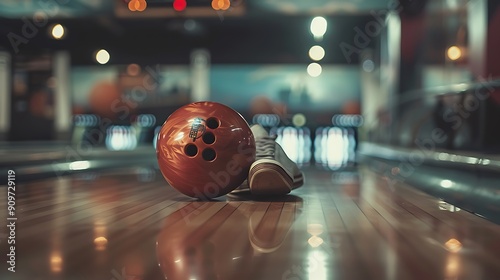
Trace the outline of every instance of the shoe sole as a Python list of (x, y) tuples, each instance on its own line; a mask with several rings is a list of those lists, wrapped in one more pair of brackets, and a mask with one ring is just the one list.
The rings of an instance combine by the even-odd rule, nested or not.
[(303, 183), (303, 177), (302, 173), (293, 178), (282, 168), (278, 165), (274, 163), (264, 162), (260, 162), (251, 167), (248, 178), (249, 186), (251, 193), (257, 195), (284, 195), (290, 193), (294, 189), (300, 187)]
[(228, 195), (236, 194), (242, 194), (249, 193), (250, 191), (250, 189), (248, 185), (248, 181), (246, 179), (243, 183), (234, 190), (229, 193)]

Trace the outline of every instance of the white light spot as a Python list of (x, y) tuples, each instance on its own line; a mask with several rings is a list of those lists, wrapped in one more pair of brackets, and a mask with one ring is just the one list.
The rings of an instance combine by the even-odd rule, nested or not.
[(322, 72), (322, 68), (320, 64), (316, 63), (312, 63), (308, 65), (307, 69), (307, 73), (312, 77), (316, 77), (320, 76)]
[(96, 61), (100, 64), (105, 64), (109, 62), (110, 58), (110, 54), (106, 50), (102, 49), (98, 51), (96, 55)]
[(310, 28), (311, 32), (316, 38), (320, 38), (326, 33), (327, 27), (327, 22), (325, 18), (319, 16), (312, 19)]
[(58, 40), (63, 38), (65, 34), (65, 30), (63, 26), (60, 24), (55, 24), (52, 29), (51, 34), (54, 39), (58, 39)]
[(318, 45), (314, 45), (316, 46), (312, 46), (309, 51), (309, 56), (312, 60), (317, 61), (318, 61), (324, 58), (325, 54), (325, 52), (324, 48)]
[(178, 133), (174, 140), (177, 141), (181, 140), (184, 136), (184, 131), (183, 133), (182, 131)]
[(84, 170), (89, 168), (90, 166), (90, 162), (88, 161), (76, 161), (69, 164), (70, 171), (71, 170)]
[(443, 180), (440, 182), (440, 186), (444, 188), (450, 188), (455, 184), (452, 181), (448, 180)]

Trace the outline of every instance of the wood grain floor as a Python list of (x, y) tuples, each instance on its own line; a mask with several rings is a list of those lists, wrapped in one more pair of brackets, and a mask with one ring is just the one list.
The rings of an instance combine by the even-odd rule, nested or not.
[[(149, 279), (284, 279), (288, 280), (365, 279), (500, 279), (500, 227), (465, 211), (460, 211), (403, 183), (392, 187), (380, 176), (364, 168), (348, 173), (335, 173), (312, 168), (306, 170), (306, 185), (283, 198), (224, 197), (208, 202), (195, 201), (180, 194), (168, 186), (161, 176), (150, 170), (142, 168), (124, 170), (108, 174), (81, 174), (18, 185), (16, 192), (16, 273), (7, 272), (6, 226), (2, 226), (0, 232), (1, 271), (0, 279), (128, 280)], [(6, 189), (0, 193), (0, 219), (6, 223)]]

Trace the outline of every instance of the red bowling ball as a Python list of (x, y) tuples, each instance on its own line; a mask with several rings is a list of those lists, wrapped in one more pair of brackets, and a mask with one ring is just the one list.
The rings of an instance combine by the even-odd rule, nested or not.
[(249, 168), (255, 159), (255, 141), (248, 124), (240, 114), (227, 106), (213, 102), (197, 102), (183, 106), (170, 115), (159, 132), (156, 149), (159, 166), (164, 177), (170, 185), (182, 193), (191, 197), (206, 199), (217, 197), (228, 193), (240, 185), (247, 177)]

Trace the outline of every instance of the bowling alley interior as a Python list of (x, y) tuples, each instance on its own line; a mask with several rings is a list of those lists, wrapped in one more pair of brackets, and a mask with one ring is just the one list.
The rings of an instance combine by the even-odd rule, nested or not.
[(386, 279), (487, 280), (500, 278), (500, 0), (7, 0), (2, 0), (0, 10), (0, 279), (65, 280), (277, 280)]

